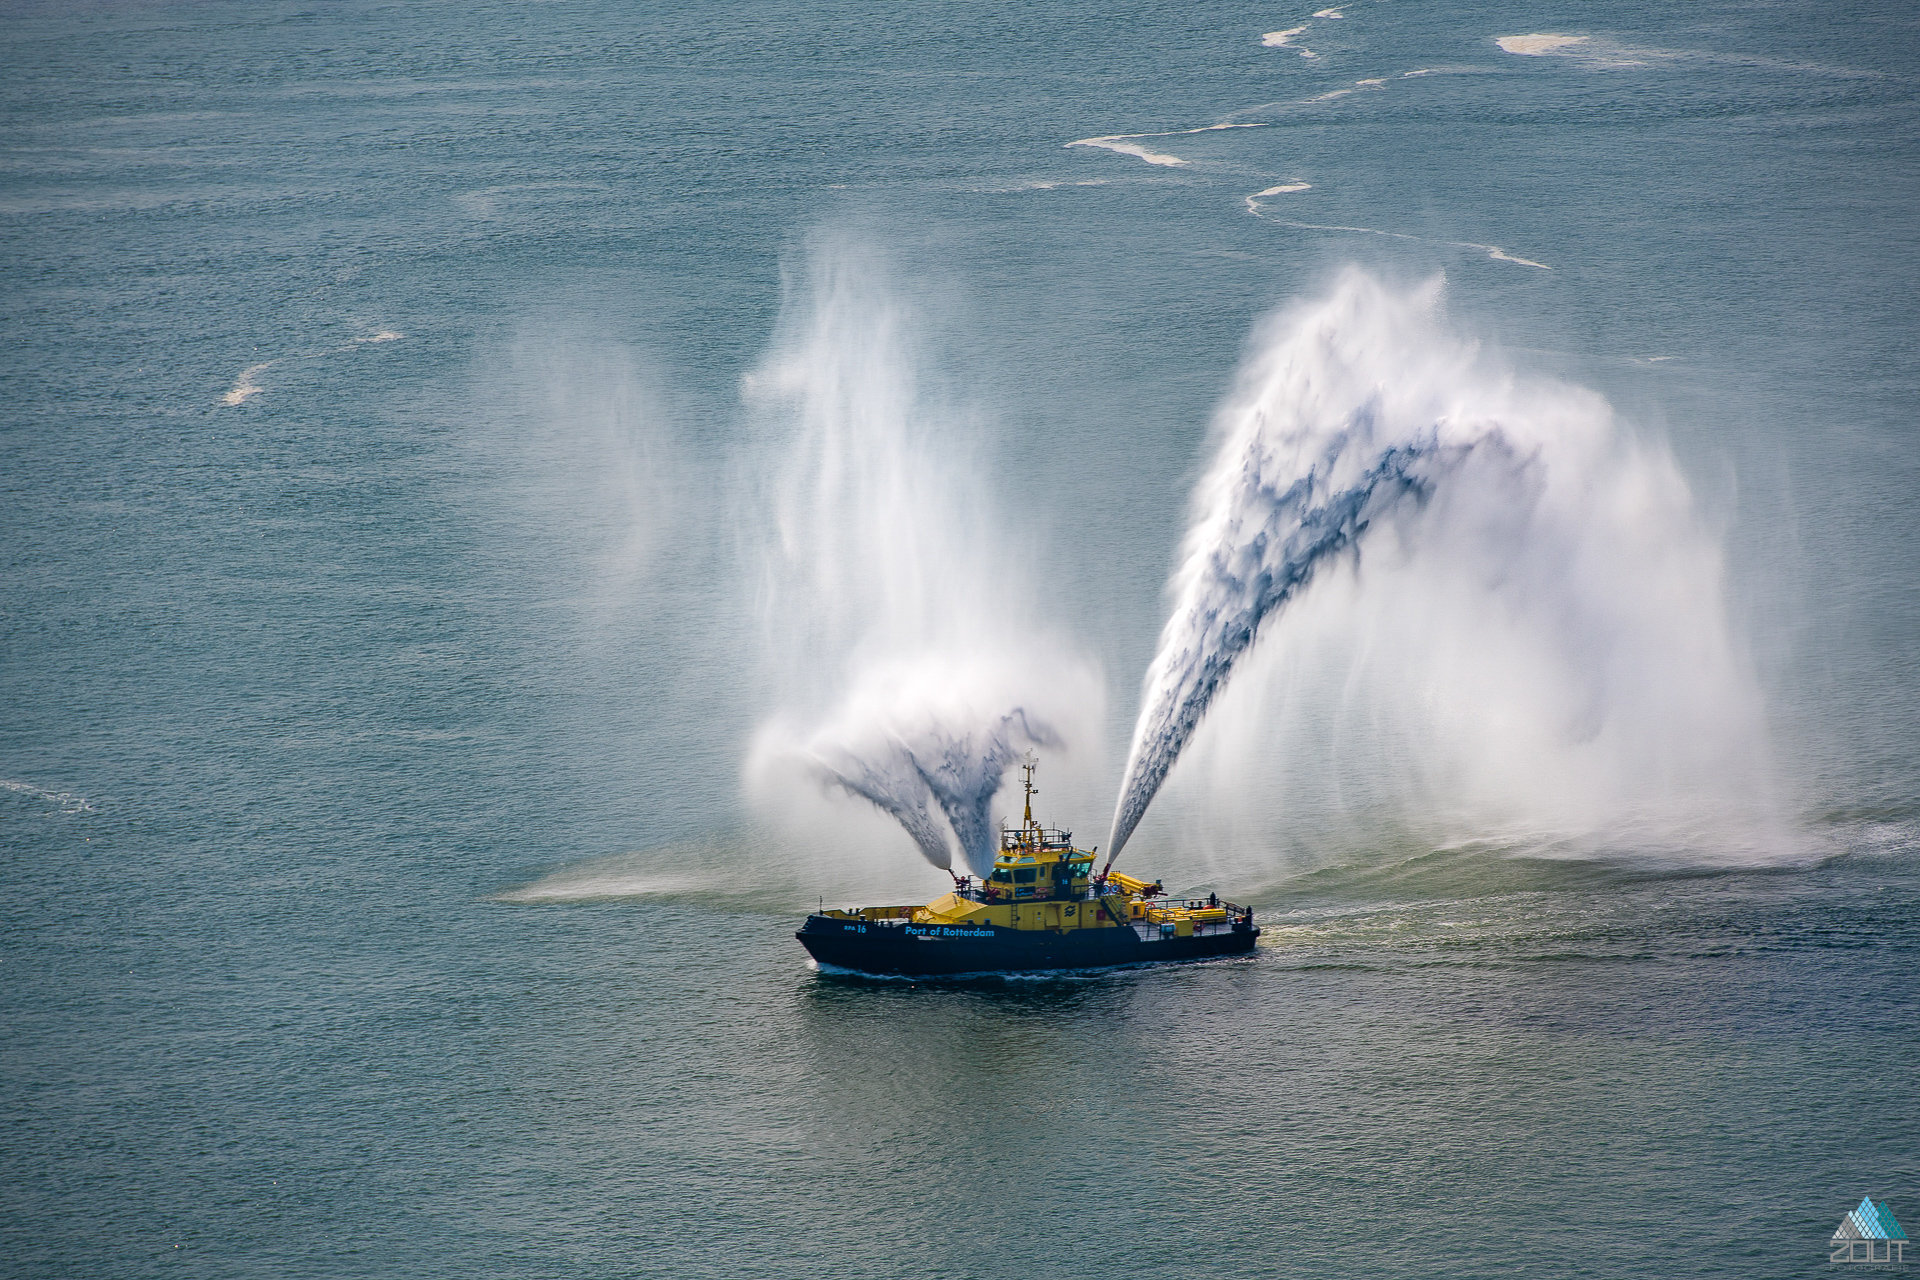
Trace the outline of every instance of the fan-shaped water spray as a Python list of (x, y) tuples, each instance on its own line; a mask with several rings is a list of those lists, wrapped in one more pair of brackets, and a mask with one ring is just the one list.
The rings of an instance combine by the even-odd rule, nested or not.
[(911, 663), (889, 664), (857, 681), (830, 718), (797, 751), (818, 778), (870, 802), (899, 821), (929, 861), (945, 869), (952, 866), (955, 843), (963, 865), (980, 875), (990, 867), (998, 842), (989, 807), (1010, 764), (1031, 747), (1062, 749), (1064, 742), (1048, 721), (1015, 702), (1020, 695), (1001, 672), (960, 657), (938, 657)]
[(978, 481), (976, 453), (985, 433), (978, 417), (928, 385), (917, 317), (896, 297), (873, 250), (842, 237), (815, 241), (806, 276), (793, 291), (771, 356), (747, 387), (764, 429), (753, 457), (755, 508), (772, 516), (744, 522), (768, 534), (754, 549), (761, 586), (759, 605), (779, 709), (762, 725), (748, 764), (750, 780), (785, 816), (802, 798), (772, 784), (793, 772), (868, 801), (900, 822), (929, 862), (986, 873), (998, 841), (989, 808), (1010, 763), (1030, 747), (1064, 750), (1070, 740), (1091, 738), (1102, 700), (1097, 670), (1057, 638), (1033, 629), (1021, 561), (999, 535), (1015, 531)]

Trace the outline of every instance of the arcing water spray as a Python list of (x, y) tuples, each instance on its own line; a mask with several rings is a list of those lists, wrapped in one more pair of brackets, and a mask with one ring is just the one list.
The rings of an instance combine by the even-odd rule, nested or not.
[[(1387, 688), (1424, 674), (1347, 736), (1394, 742), (1392, 767), (1444, 781), (1438, 804), (1473, 828), (1508, 820), (1541, 832), (1620, 828), (1662, 805), (1674, 827), (1712, 806), (1751, 813), (1764, 806), (1765, 739), (1757, 692), (1726, 629), (1719, 551), (1700, 530), (1672, 456), (1625, 434), (1597, 395), (1559, 383), (1522, 383), (1445, 330), (1438, 317), (1439, 283), (1401, 295), (1352, 270), (1326, 299), (1287, 311), (1259, 333), (1238, 385), (1217, 416), (1215, 457), (1194, 493), (1192, 521), (1171, 586), (1175, 604), (1148, 672), (1108, 848), (1118, 854), (1201, 725), (1260, 636), (1309, 597), (1352, 618), (1313, 617), (1316, 633), (1348, 636), (1347, 675), (1333, 655), (1322, 668), (1351, 693), (1361, 676)], [(1328, 736), (1343, 720), (1314, 722), (1312, 744), (1289, 744), (1278, 736), (1307, 727), (1271, 704), (1239, 708), (1231, 740), (1208, 769), (1283, 776), (1282, 762), (1313, 755), (1323, 782), (1389, 794), (1394, 787), (1337, 773)], [(1332, 595), (1310, 590), (1335, 564), (1355, 566), (1355, 586)], [(1369, 591), (1404, 597), (1394, 608), (1367, 606)], [(1390, 618), (1390, 630), (1369, 630), (1362, 617)]]

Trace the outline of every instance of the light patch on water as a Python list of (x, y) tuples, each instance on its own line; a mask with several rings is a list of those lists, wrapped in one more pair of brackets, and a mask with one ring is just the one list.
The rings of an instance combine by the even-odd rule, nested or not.
[(566, 869), (525, 886), (494, 895), (495, 902), (530, 903), (684, 896), (718, 888), (721, 882), (719, 877), (699, 878), (686, 876), (656, 875), (632, 871)]
[(1496, 37), (1495, 44), (1505, 52), (1519, 56), (1567, 58), (1593, 68), (1621, 69), (1645, 66), (1649, 60), (1669, 59), (1677, 56), (1669, 51), (1628, 47), (1603, 38), (1546, 33)]
[(393, 341), (401, 339), (404, 335), (395, 331), (383, 329), (370, 336), (353, 339), (354, 344), (375, 344)]
[(1309, 29), (1307, 24), (1289, 29), (1269, 32), (1262, 35), (1261, 42), (1265, 47), (1278, 48), (1287, 47), (1292, 38), (1305, 32)]
[(1588, 42), (1589, 37), (1546, 33), (1497, 37), (1495, 42), (1503, 51), (1520, 56), (1540, 56), (1550, 54)]
[[(525, 198), (525, 194), (544, 193), (604, 192), (607, 188), (601, 184), (564, 181), (552, 181), (501, 185), (453, 195), (452, 200), (464, 213), (479, 219), (491, 219), (497, 216), (503, 201)], [(564, 193), (561, 198), (577, 198)]]
[(1312, 16), (1316, 18), (1331, 19), (1341, 19), (1345, 16), (1342, 8), (1328, 8), (1313, 13)]

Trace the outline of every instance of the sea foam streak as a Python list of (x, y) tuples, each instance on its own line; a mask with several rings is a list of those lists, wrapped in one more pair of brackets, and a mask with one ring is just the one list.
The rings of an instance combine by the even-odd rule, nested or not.
[(62, 814), (75, 814), (95, 811), (87, 799), (71, 792), (50, 790), (30, 783), (10, 780), (0, 780), (0, 789), (51, 804)]
[(1191, 162), (1170, 154), (1155, 152), (1140, 143), (1140, 139), (1183, 136), (1226, 130), (1268, 127), (1264, 122), (1229, 122), (1187, 129), (1128, 135), (1113, 135), (1081, 139), (1064, 143), (1064, 147), (1084, 147), (1102, 149), (1139, 158), (1152, 165), (1168, 167), (1185, 166)]
[(222, 403), (231, 406), (242, 405), (249, 399), (260, 394), (264, 389), (254, 381), (254, 377), (279, 361), (270, 360), (246, 368), (237, 377), (234, 385), (222, 398)]
[[(980, 424), (927, 387), (915, 317), (892, 292), (872, 250), (839, 238), (817, 239), (805, 283), (791, 295), (774, 351), (746, 388), (764, 423), (750, 520), (765, 529), (759, 552), (760, 608), (776, 707), (757, 733), (747, 765), (748, 789), (791, 834), (823, 790), (862, 798), (898, 822), (929, 862), (986, 873), (998, 842), (989, 809), (1010, 764), (1029, 748), (1059, 749), (1095, 737), (1103, 698), (1097, 670), (1035, 624), (1017, 553), (996, 531), (1015, 531), (978, 483), (972, 453)], [(816, 815), (822, 853), (844, 846), (849, 825), (839, 807)]]
[(293, 356), (279, 357), (247, 367), (238, 376), (232, 388), (222, 396), (221, 402), (228, 406), (239, 406), (263, 392), (264, 388), (254, 381), (257, 375), (287, 359), (314, 360), (330, 354), (352, 350), (364, 345), (385, 343), (401, 339), (404, 335), (395, 331), (383, 329), (370, 336), (353, 339), (345, 346), (303, 353)]
[(1386, 238), (1480, 250), (1491, 259), (1542, 270), (1553, 270), (1548, 264), (1505, 252), (1503, 247), (1482, 243), (1435, 240), (1410, 234), (1353, 225), (1335, 224), (1315, 224), (1271, 217), (1264, 213), (1257, 196), (1246, 199), (1248, 213), (1280, 225), (1300, 229), (1362, 233)]
[[(1700, 532), (1672, 457), (1625, 434), (1596, 395), (1562, 384), (1521, 382), (1448, 333), (1438, 318), (1440, 283), (1400, 295), (1355, 270), (1325, 299), (1270, 321), (1216, 421), (1216, 454), (1195, 492), (1192, 522), (1171, 585), (1175, 605), (1148, 673), (1108, 848), (1121, 850), (1205, 719), (1208, 771), (1235, 775), (1214, 794), (1249, 794), (1259, 772), (1281, 776), (1294, 760), (1318, 785), (1390, 795), (1408, 778), (1433, 786), (1407, 812), (1446, 812), (1452, 837), (1474, 840), (1525, 830), (1546, 840), (1632, 830), (1636, 844), (1694, 848), (1697, 834), (1727, 829), (1720, 815), (1770, 815), (1770, 775), (1758, 691), (1726, 627), (1719, 549)], [(1333, 706), (1308, 717), (1271, 702), (1240, 706), (1238, 670), (1267, 668), (1274, 640), (1254, 648), (1282, 617), (1314, 624), (1295, 654), (1323, 651)], [(1335, 732), (1368, 681), (1388, 690), (1342, 742)], [(1377, 775), (1329, 772), (1338, 745), (1347, 760), (1379, 758)], [(1244, 801), (1272, 831), (1273, 805)]]
[[(1166, 167), (1186, 166), (1189, 162), (1179, 157), (1163, 152), (1156, 152), (1137, 142), (1128, 141), (1120, 136), (1077, 140), (1064, 144), (1069, 147), (1085, 147), (1109, 150), (1118, 154), (1134, 156), (1151, 165)], [(1139, 135), (1144, 136), (1163, 136), (1159, 135)]]
[(1260, 201), (1266, 198), (1282, 194), (1288, 194), (1311, 189), (1311, 184), (1303, 182), (1287, 182), (1268, 187), (1244, 198), (1248, 211), (1257, 215), (1261, 209)]

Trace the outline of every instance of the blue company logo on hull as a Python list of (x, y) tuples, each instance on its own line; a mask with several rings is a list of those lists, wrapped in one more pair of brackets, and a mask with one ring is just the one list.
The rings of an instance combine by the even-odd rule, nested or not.
[(1843, 1218), (1830, 1239), (1829, 1263), (1871, 1263), (1904, 1265), (1904, 1246), (1908, 1238), (1885, 1201), (1876, 1206), (1869, 1195)]

